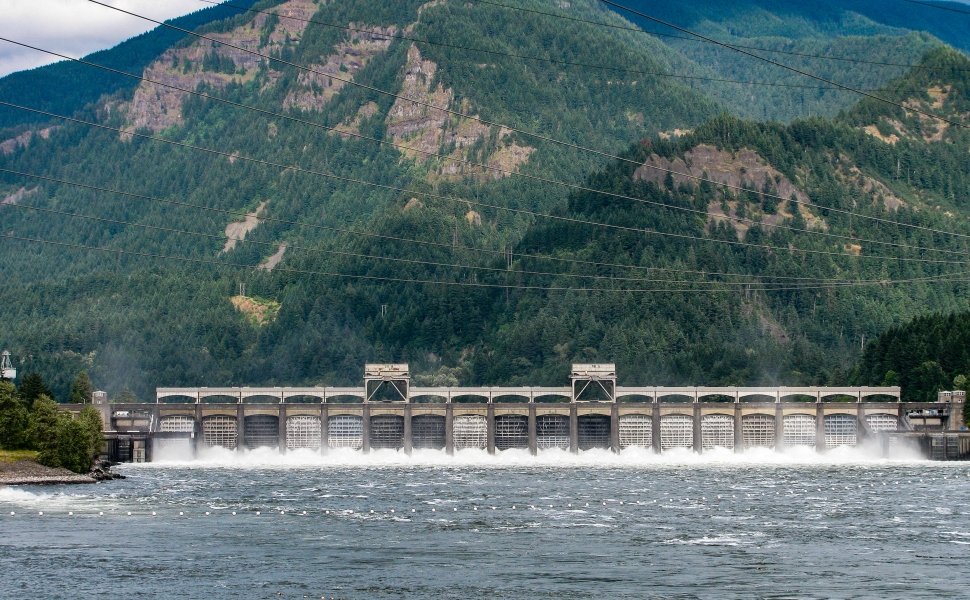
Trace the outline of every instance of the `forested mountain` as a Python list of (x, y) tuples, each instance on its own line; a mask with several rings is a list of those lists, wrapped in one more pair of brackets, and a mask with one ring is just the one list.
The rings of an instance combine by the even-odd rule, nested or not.
[(679, 80), (643, 74), (690, 68), (692, 58), (658, 38), (583, 21), (629, 24), (591, 0), (516, 0), (540, 12), (568, 10), (574, 21), (469, 1), (287, 0), (255, 4), (280, 16), (248, 12), (203, 26), (204, 39), (185, 35), (137, 72), (148, 81), (117, 87), (77, 112), (75, 123), (54, 118), (0, 145), (1, 346), (14, 352), (22, 372), (40, 371), (60, 396), (81, 368), (113, 396), (128, 388), (144, 399), (155, 386), (343, 384), (359, 381), (364, 361), (408, 361), (421, 383), (558, 383), (572, 361), (615, 360), (625, 383), (691, 384), (842, 381), (864, 341), (917, 314), (968, 309), (965, 264), (970, 140), (961, 125), (940, 126), (917, 111), (938, 112), (965, 124), (970, 60), (924, 37), (922, 63), (884, 91), (906, 109), (866, 99), (834, 118), (797, 119), (788, 125), (731, 118), (730, 94), (706, 94)]
[[(55, 112), (73, 112), (107, 94), (135, 88), (137, 81), (105, 71), (93, 71), (88, 67), (74, 63), (63, 61), (33, 69), (10, 74), (0, 79), (0, 97), (9, 102), (25, 104)], [(86, 58), (94, 62), (120, 70), (137, 73), (171, 46), (184, 38), (185, 34), (166, 28), (158, 28), (128, 40), (110, 49), (93, 53)], [(238, 11), (225, 6), (216, 6), (201, 9), (191, 14), (169, 21), (180, 28), (193, 29), (234, 16)], [(46, 121), (43, 116), (0, 107), (0, 130)], [(254, 0), (234, 0), (233, 4), (247, 8), (253, 6)], [(27, 44), (29, 40), (17, 40)], [(15, 132), (7, 129), (8, 134)]]
[(970, 370), (970, 312), (938, 314), (922, 316), (889, 330), (867, 347), (853, 375), (854, 380), (861, 385), (902, 385), (906, 399), (914, 401), (935, 401), (938, 390), (967, 389)]
[[(962, 11), (968, 11), (967, 4), (945, 1), (921, 3), (898, 0), (740, 0), (732, 2), (720, 2), (713, 0), (698, 0), (690, 2), (654, 2), (650, 0), (625, 0), (616, 4), (633, 8), (692, 30), (718, 37), (769, 37), (794, 39), (858, 35), (865, 36), (886, 33), (890, 28), (927, 32), (959, 49), (970, 50), (970, 41), (966, 34), (966, 23), (953, 12), (925, 5), (931, 4)], [(646, 26), (649, 22), (640, 17), (630, 15), (631, 20)], [(651, 29), (657, 30), (656, 24), (650, 24)]]
[[(877, 89), (908, 71), (906, 65), (917, 64), (925, 52), (943, 42), (965, 51), (970, 50), (970, 38), (967, 34), (967, 18), (948, 11), (902, 0), (745, 0), (734, 2), (703, 0), (696, 2), (657, 2), (650, 0), (623, 0), (618, 4), (730, 44), (741, 46), (758, 55), (841, 84), (867, 90)], [(793, 87), (770, 87), (699, 81), (696, 87), (722, 102), (732, 113), (755, 119), (778, 119), (786, 121), (796, 117), (831, 116), (857, 102), (857, 96), (776, 66), (693, 38), (689, 35), (630, 12), (613, 8), (695, 62), (690, 74), (708, 70), (715, 76), (733, 80), (771, 82)], [(942, 2), (959, 8), (966, 11), (966, 5)]]

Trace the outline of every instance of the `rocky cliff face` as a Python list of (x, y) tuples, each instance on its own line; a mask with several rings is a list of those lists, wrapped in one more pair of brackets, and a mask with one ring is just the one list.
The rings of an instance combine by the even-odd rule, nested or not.
[[(434, 176), (471, 176), (499, 179), (517, 171), (529, 158), (536, 148), (515, 143), (509, 130), (503, 127), (488, 126), (474, 119), (460, 117), (426, 106), (432, 105), (471, 115), (471, 101), (456, 102), (454, 89), (444, 87), (436, 78), (438, 64), (423, 58), (416, 45), (409, 47), (400, 98), (394, 103), (386, 118), (387, 132), (397, 143), (408, 147), (401, 152), (407, 157), (426, 164), (435, 162)], [(477, 162), (509, 173), (466, 164), (457, 161)], [(429, 157), (427, 153), (447, 154), (449, 161)]]
[(946, 84), (929, 85), (924, 92), (901, 101), (905, 110), (898, 111), (899, 115), (880, 115), (874, 123), (860, 127), (864, 132), (889, 145), (895, 145), (903, 139), (928, 143), (937, 143), (952, 140), (950, 134), (953, 128), (952, 123), (928, 116), (932, 114), (944, 116), (950, 121), (965, 123), (970, 122), (970, 114), (963, 105), (966, 101), (952, 85)]
[[(290, 91), (283, 102), (283, 108), (297, 108), (304, 111), (322, 111), (325, 105), (335, 97), (347, 84), (347, 80), (353, 80), (356, 73), (366, 66), (374, 57), (386, 51), (392, 42), (392, 36), (398, 32), (397, 27), (375, 27), (366, 31), (350, 31), (348, 39), (338, 44), (332, 53), (321, 62), (310, 65), (311, 71), (304, 71), (299, 74), (297, 88)], [(358, 25), (351, 22), (350, 27), (356, 29), (363, 29)]]
[(28, 130), (16, 136), (0, 142), (0, 154), (7, 156), (12, 154), (18, 150), (25, 148), (30, 145), (36, 136), (42, 139), (48, 139), (53, 132), (60, 128), (56, 126), (52, 126), (34, 130)]
[[(754, 150), (744, 149), (732, 153), (707, 144), (700, 144), (672, 160), (653, 153), (634, 173), (634, 180), (654, 183), (673, 192), (681, 188), (696, 189), (700, 186), (697, 178), (703, 178), (720, 184), (757, 190), (786, 199), (793, 199), (799, 202), (811, 202), (810, 197), (793, 182)], [(760, 205), (754, 205), (723, 188), (716, 188), (715, 199), (708, 204), (709, 223), (728, 222), (735, 230), (742, 241), (751, 224), (737, 221), (738, 216), (742, 216), (771, 225), (777, 225), (793, 219), (793, 210), (797, 210), (808, 226), (818, 229), (827, 229), (827, 223), (802, 204), (797, 204), (797, 209), (772, 197), (767, 200), (762, 193)], [(765, 211), (766, 205), (772, 207)]]
[[(223, 42), (263, 54), (278, 54), (282, 49), (299, 41), (308, 23), (304, 21), (286, 18), (272, 18), (265, 14), (257, 14), (250, 21), (227, 32), (205, 34), (208, 39), (197, 39), (186, 46), (169, 49), (145, 70), (143, 78), (184, 89), (195, 90), (201, 86), (219, 90), (232, 83), (243, 83), (254, 80), (266, 60), (249, 52), (217, 43)], [(190, 94), (144, 81), (136, 90), (130, 103), (122, 107), (129, 127), (158, 131), (183, 123), (182, 107), (185, 98)], [(281, 15), (309, 20), (320, 6), (312, 0), (289, 0), (272, 9)], [(279, 75), (269, 68), (266, 77), (271, 81)]]

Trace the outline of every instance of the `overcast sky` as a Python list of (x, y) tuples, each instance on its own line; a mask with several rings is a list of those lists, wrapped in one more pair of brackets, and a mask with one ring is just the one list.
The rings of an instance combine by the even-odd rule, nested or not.
[[(155, 24), (82, 0), (0, 0), (0, 36), (28, 43), (75, 57), (79, 57), (94, 51), (111, 47), (124, 40), (153, 28)], [(108, 4), (161, 20), (193, 12), (211, 5), (195, 0), (101, 0)], [(0, 76), (52, 62), (50, 56), (0, 41)]]

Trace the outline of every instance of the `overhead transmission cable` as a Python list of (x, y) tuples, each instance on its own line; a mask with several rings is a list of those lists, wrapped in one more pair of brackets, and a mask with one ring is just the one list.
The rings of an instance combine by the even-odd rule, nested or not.
[(862, 254), (751, 243), (738, 240), (727, 240), (600, 222), (487, 203), (479, 201), (388, 185), (306, 168), (194, 145), (130, 130), (84, 120), (0, 100), (1, 106), (37, 113), (75, 123), (115, 132), (128, 136), (137, 137), (188, 149), (276, 168), (286, 171), (299, 172), (344, 182), (362, 185), (410, 195), (419, 195), (429, 198), (458, 203), (471, 204), (487, 208), (574, 224), (585, 225), (626, 232), (727, 245), (788, 252), (842, 257), (847, 258), (942, 264), (966, 264), (966, 261), (954, 261), (923, 258)]
[[(683, 280), (661, 279), (561, 272), (535, 271), (433, 261), (377, 255), (331, 249), (312, 247), (288, 243), (286, 247), (295, 251), (322, 254), (369, 260), (375, 260), (436, 267), (442, 267), (516, 275), (546, 276), (626, 282), (728, 286), (750, 287), (752, 281)], [(112, 224), (180, 235), (188, 235), (221, 241), (226, 241), (226, 236), (202, 232), (135, 222), (42, 207), (18, 202), (6, 205), (3, 209), (16, 209)], [(858, 279), (852, 280), (846, 279), (830, 280), (827, 285), (834, 287), (851, 284), (874, 283), (884, 283), (892, 280), (887, 278), (862, 280)], [(230, 238), (234, 242), (278, 248), (278, 243), (239, 238)], [(970, 275), (970, 271), (965, 272), (944, 274), (929, 277), (935, 278), (956, 275)], [(762, 283), (767, 289), (770, 284)], [(791, 286), (795, 284), (783, 284)]]
[[(477, 3), (513, 10), (614, 29), (694, 42), (704, 42), (694, 37), (677, 35), (669, 33), (646, 30), (639, 27), (610, 23), (562, 14), (543, 11), (521, 6), (497, 2), (493, 0), (472, 0)], [(762, 52), (795, 56), (815, 59), (881, 66), (937, 71), (942, 70), (950, 70), (949, 68), (943, 69), (926, 65), (877, 61), (847, 57), (828, 56), (787, 50), (773, 49), (763, 47), (737, 44), (731, 44), (737, 48)], [(970, 69), (955, 69), (959, 71), (970, 71)]]
[(905, 2), (924, 6), (936, 9), (943, 10), (966, 15), (970, 15), (970, 11), (957, 8), (953, 6), (949, 6), (947, 3), (939, 2), (930, 2), (918, 0), (902, 0)]
[[(507, 255), (505, 251), (463, 246), (455, 247), (451, 244), (391, 236), (365, 231), (353, 230), (262, 216), (249, 213), (138, 194), (46, 176), (0, 168), (0, 172), (93, 191), (123, 196), (158, 203), (185, 207), (238, 217), (251, 217), (260, 222), (274, 222), (395, 241), (427, 245), (448, 249), (458, 249)], [(850, 281), (842, 277), (798, 277), (782, 275), (757, 275), (749, 273), (729, 273), (714, 271), (702, 271), (669, 267), (650, 267), (568, 259), (523, 253), (512, 253), (513, 256), (530, 259), (551, 259), (556, 262), (630, 269), (665, 272), (713, 277), (742, 277), (753, 279), (822, 282), (841, 282)], [(501, 269), (489, 267), (480, 267), (481, 269), (514, 273), (640, 281), (648, 281), (652, 279), (604, 275), (600, 276), (559, 271), (550, 272)], [(17, 203), (12, 203), (7, 206), (107, 222), (166, 230), (166, 228), (73, 213)], [(335, 251), (331, 253), (393, 261), (418, 262), (394, 257), (374, 256)], [(477, 266), (461, 264), (452, 266), (478, 270)], [(888, 278), (851, 281), (881, 282)], [(263, 245), (278, 246), (273, 242), (252, 242)], [(206, 236), (223, 240), (222, 236), (200, 233)], [(750, 284), (749, 280), (743, 282), (715, 282), (728, 283)], [(302, 247), (287, 244), (288, 248), (300, 249)], [(250, 243), (250, 240), (242, 239), (241, 243)], [(319, 251), (329, 253), (328, 249)], [(309, 248), (310, 252), (318, 249)]]
[(750, 273), (709, 271), (657, 266), (648, 266), (583, 260), (529, 253), (511, 252), (501, 250), (452, 244), (390, 235), (356, 229), (350, 229), (260, 215), (253, 215), (244, 211), (219, 208), (124, 191), (4, 168), (0, 168), (0, 172), (88, 190), (148, 201), (218, 213), (238, 218), (250, 217), (259, 222), (269, 222), (316, 229), (357, 236), (447, 249), (506, 256), (528, 260), (545, 261), (577, 265), (651, 272), (667, 272), (717, 277), (745, 277), (757, 279), (824, 282), (835, 281), (845, 281), (845, 278), (831, 278), (800, 276), (772, 275), (759, 275)]
[[(44, 113), (50, 116), (63, 118), (96, 126), (100, 126), (101, 125), (88, 123), (82, 121), (65, 117), (51, 113)], [(127, 132), (123, 130), (119, 130), (115, 128), (108, 128), (113, 129), (122, 133), (126, 133), (130, 135), (134, 135), (133, 132)], [(169, 140), (160, 140), (159, 138), (155, 138), (151, 136), (146, 136), (139, 134), (142, 137), (148, 137), (151, 139), (156, 139), (156, 140), (169, 142)], [(119, 250), (115, 249), (103, 249), (109, 252), (119, 252)], [(26, 107), (21, 107), (7, 103), (2, 104), (18, 108), (24, 108)], [(258, 159), (248, 159), (250, 160), (254, 160), (268, 164), (273, 164), (266, 161), (261, 161)], [(212, 150), (196, 147), (193, 148), (206, 151), (210, 151)], [(422, 283), (435, 283), (428, 281), (416, 281)], [(16, 236), (4, 236), (7, 237), (12, 237), (16, 239), (23, 239), (21, 238), (16, 238)], [(191, 146), (184, 144), (177, 144), (180, 145), (191, 147)], [(439, 282), (442, 283), (448, 284), (453, 282)], [(600, 288), (590, 288), (590, 290), (595, 290)], [(230, 156), (226, 153), (219, 153), (228, 156)], [(706, 241), (708, 238), (699, 238)], [(568, 288), (571, 289), (583, 289), (581, 288)], [(880, 280), (879, 283), (884, 283), (884, 281)], [(341, 274), (341, 276), (346, 276), (346, 274)], [(543, 288), (546, 289), (555, 289), (553, 288)], [(804, 289), (802, 286), (798, 289)], [(495, 207), (498, 208), (504, 208), (502, 207)], [(40, 240), (33, 240), (36, 241), (42, 241)], [(236, 158), (240, 158), (237, 155)], [(138, 225), (137, 223), (132, 225)], [(891, 256), (886, 258), (892, 258)], [(449, 266), (455, 266), (454, 264)], [(504, 285), (499, 287), (505, 287)], [(281, 165), (275, 165), (278, 166), (283, 166)], [(30, 108), (26, 110), (31, 110)], [(289, 168), (294, 168), (293, 166)]]
[[(76, 62), (113, 73), (221, 103), (313, 127), (400, 149), (503, 174), (509, 176), (516, 176), (571, 189), (683, 212), (708, 216), (708, 211), (591, 188), (581, 185), (507, 169), (439, 153), (428, 151), (338, 128), (226, 99), (206, 93), (147, 78), (82, 59), (76, 58), (0, 36), (2, 41)], [(725, 214), (721, 219), (768, 228), (781, 229), (862, 244), (889, 246), (895, 248), (935, 252), (964, 256), (963, 251), (926, 247), (887, 241), (861, 238), (808, 228), (795, 227), (781, 223), (773, 223)], [(744, 191), (758, 194), (765, 194), (745, 187)], [(767, 194), (771, 197), (782, 200), (782, 196)]]
[(954, 126), (962, 128), (970, 128), (970, 125), (915, 107), (908, 107), (903, 104), (857, 88), (839, 83), (829, 79), (757, 54), (739, 47), (690, 30), (636, 9), (625, 6), (611, 0), (597, 0), (602, 3), (628, 13), (633, 14), (698, 38), (707, 42), (742, 54), (795, 73), (863, 96), (895, 107), (914, 112), (935, 120)]
[[(490, 288), (555, 292), (612, 292), (635, 293), (737, 293), (738, 289), (730, 288), (706, 289), (684, 288), (610, 288), (526, 285), (409, 278), (346, 273), (327, 271), (299, 269), (277, 266), (274, 270), (289, 273), (386, 282), (438, 285), (458, 287)], [(148, 258), (171, 260), (182, 262), (242, 268), (250, 270), (259, 266), (211, 259), (198, 258), (97, 246), (9, 234), (0, 234), (0, 239), (23, 241), (77, 249), (99, 251), (114, 255), (130, 255)], [(882, 286), (892, 283), (910, 283), (922, 281), (953, 284), (970, 281), (970, 279), (953, 279), (951, 275), (936, 276), (932, 279), (893, 280), (865, 283), (860, 286)], [(789, 288), (746, 288), (750, 292), (801, 291), (830, 288), (833, 286), (801, 286)]]
[(283, 14), (278, 12), (253, 8), (247, 8), (216, 0), (197, 0), (202, 3), (231, 8), (243, 12), (250, 12), (353, 32), (371, 35), (379, 39), (409, 41), (414, 43), (513, 58), (590, 69), (607, 70), (654, 77), (727, 83), (744, 85), (803, 89), (845, 91), (834, 87), (803, 84), (762, 81), (748, 81), (697, 75), (689, 75), (666, 72), (654, 72), (600, 64), (594, 64), (505, 52), (479, 47), (473, 47), (397, 34), (380, 32), (353, 26)]
[(323, 76), (370, 91), (456, 116), (476, 121), (485, 125), (504, 128), (509, 131), (561, 146), (594, 154), (601, 157), (637, 165), (662, 172), (685, 177), (693, 180), (706, 182), (716, 186), (737, 191), (753, 192), (764, 196), (836, 213), (851, 215), (864, 219), (880, 222), (896, 226), (922, 230), (940, 234), (966, 237), (970, 235), (946, 231), (928, 227), (900, 222), (832, 207), (826, 207), (802, 200), (794, 200), (745, 188), (740, 186), (719, 182), (699, 176), (680, 172), (609, 153), (493, 121), (411, 97), (381, 89), (376, 87), (315, 69), (211, 37), (104, 3), (97, 0), (87, 0), (89, 2), (199, 38), (307, 72)]

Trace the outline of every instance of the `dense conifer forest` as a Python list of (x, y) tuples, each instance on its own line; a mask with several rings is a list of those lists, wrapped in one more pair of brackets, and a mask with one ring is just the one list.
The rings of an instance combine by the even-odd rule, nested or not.
[[(235, 11), (194, 15), (182, 25), (286, 61), (267, 60), (188, 35), (146, 33), (135, 50), (92, 56), (93, 61), (200, 93), (195, 95), (129, 78), (102, 80), (85, 64), (57, 65), (0, 80), (0, 98), (78, 119), (73, 121), (5, 109), (0, 160), (1, 347), (11, 349), (22, 373), (41, 373), (55, 398), (65, 401), (78, 371), (112, 395), (150, 399), (156, 385), (342, 385), (359, 381), (364, 362), (407, 361), (419, 383), (560, 384), (574, 361), (616, 361), (623, 383), (721, 385), (880, 382), (893, 370), (907, 385), (921, 377), (873, 353), (913, 317), (969, 310), (966, 260), (968, 225), (970, 63), (944, 21), (902, 24), (862, 2), (858, 10), (831, 20), (798, 19), (799, 31), (772, 31), (767, 7), (666, 16), (714, 35), (784, 47), (806, 53), (852, 55), (871, 42), (871, 60), (918, 66), (881, 69), (804, 59), (855, 86), (876, 90), (896, 105), (853, 95), (646, 75), (668, 73), (793, 82), (793, 76), (736, 59), (716, 61), (696, 44), (586, 22), (632, 25), (593, 1), (401, 2), (289, 0), (254, 4), (304, 20)], [(28, 92), (34, 86), (65, 85), (76, 92), (40, 106)], [(967, 372), (965, 363), (940, 364), (943, 381)], [(514, 11), (496, 4), (516, 4), (539, 12)]]

